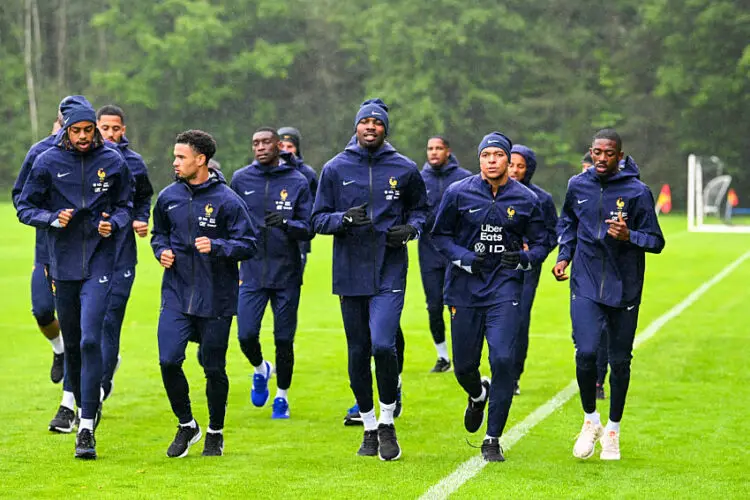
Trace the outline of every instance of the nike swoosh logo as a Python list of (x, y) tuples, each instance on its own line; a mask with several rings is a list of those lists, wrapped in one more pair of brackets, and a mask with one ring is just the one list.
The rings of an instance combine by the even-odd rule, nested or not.
[(71, 172), (66, 172), (68, 173), (57, 173), (57, 178), (62, 178), (66, 176), (71, 174)]
[(633, 306), (628, 306), (627, 309), (628, 311), (632, 311), (630, 310), (634, 309), (635, 305), (631, 305)]
[(371, 114), (373, 116), (381, 116), (381, 113), (374, 111), (372, 111)]
[(256, 192), (254, 191), (256, 190), (252, 190), (250, 191), (244, 191), (244, 195), (250, 195)]
[(343, 181), (343, 186), (346, 186), (355, 182), (354, 180), (349, 180), (351, 181)]
[(473, 213), (477, 212), (481, 210), (482, 210), (482, 208), (478, 208), (476, 209), (470, 209), (469, 212), (470, 214)]
[(516, 301), (512, 301), (512, 305), (515, 306), (516, 306), (520, 303)]
[(353, 218), (351, 217), (343, 217), (344, 221), (348, 222), (352, 222), (353, 220)]
[(488, 143), (489, 144), (499, 143), (499, 141), (495, 140), (489, 140)]
[(108, 278), (105, 276), (103, 277), (98, 280), (100, 284), (101, 283), (106, 283), (108, 282)]
[(589, 200), (587, 199), (583, 199), (585, 200), (577, 200), (577, 203), (580, 204), (584, 203)]
[(132, 272), (128, 270), (128, 271), (125, 272), (123, 276), (126, 278), (128, 278), (132, 276)]
[(167, 211), (170, 211), (178, 206), (178, 205), (174, 204), (176, 205), (171, 205), (167, 207)]
[(399, 293), (404, 291), (402, 289), (398, 289), (396, 290), (392, 290), (393, 293)]

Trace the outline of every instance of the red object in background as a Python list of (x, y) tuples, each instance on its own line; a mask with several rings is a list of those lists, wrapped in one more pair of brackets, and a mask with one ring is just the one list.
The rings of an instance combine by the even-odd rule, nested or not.
[(661, 189), (661, 190), (657, 199), (656, 206), (657, 212), (664, 213), (668, 213), (671, 211), (672, 205), (671, 189), (668, 184), (664, 184)]
[(739, 204), (739, 199), (734, 189), (730, 188), (727, 194), (727, 203), (733, 208), (738, 206)]

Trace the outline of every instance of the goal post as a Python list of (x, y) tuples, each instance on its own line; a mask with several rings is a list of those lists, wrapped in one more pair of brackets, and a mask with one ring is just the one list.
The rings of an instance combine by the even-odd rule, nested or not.
[(731, 176), (724, 173), (724, 165), (717, 156), (704, 157), (691, 154), (688, 158), (688, 187), (687, 198), (688, 230), (692, 232), (739, 233), (750, 233), (750, 224), (737, 223), (731, 219), (732, 209), (729, 205), (728, 195), (732, 180)]

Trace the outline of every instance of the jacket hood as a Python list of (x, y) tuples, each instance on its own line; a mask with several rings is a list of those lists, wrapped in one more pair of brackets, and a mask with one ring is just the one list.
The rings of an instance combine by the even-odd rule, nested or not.
[(537, 167), (537, 163), (535, 154), (533, 150), (523, 145), (514, 145), (511, 150), (511, 154), (516, 153), (521, 155), (525, 159), (526, 165), (526, 172), (524, 178), (521, 182), (527, 186), (529, 185)]
[(178, 178), (176, 181), (185, 184), (193, 193), (200, 191), (208, 189), (212, 187), (217, 184), (226, 184), (225, 178), (219, 173), (213, 169), (209, 169), (209, 179), (202, 183), (197, 185), (193, 185), (183, 179)]
[(296, 157), (289, 152), (282, 151), (280, 155), (280, 160), (278, 166), (264, 165), (255, 160), (249, 165), (264, 173), (267, 173), (273, 175), (277, 175), (291, 170), (295, 170), (298, 166)]
[[(362, 158), (367, 158), (370, 154), (369, 150), (360, 146), (357, 140), (356, 133), (350, 140), (345, 149), (346, 152), (352, 153)], [(397, 153), (396, 149), (386, 140), (377, 151), (372, 154), (373, 158), (378, 158), (389, 154), (393, 154)]]
[(640, 179), (640, 173), (639, 168), (632, 157), (627, 156), (624, 161), (620, 163), (619, 170), (609, 177), (601, 177), (596, 174), (596, 171), (594, 167), (588, 169), (580, 175), (587, 176), (597, 181), (597, 182), (608, 183), (618, 182), (630, 178)]
[(445, 165), (439, 168), (435, 168), (430, 165), (429, 162), (425, 162), (421, 171), (430, 175), (443, 176), (448, 175), (460, 167), (459, 162), (452, 152), (448, 158)]

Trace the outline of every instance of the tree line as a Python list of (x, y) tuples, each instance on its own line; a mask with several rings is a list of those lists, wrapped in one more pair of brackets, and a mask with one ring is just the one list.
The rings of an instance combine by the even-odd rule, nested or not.
[(171, 149), (176, 132), (198, 127), (214, 134), (219, 145), (217, 158), (229, 172), (249, 162), (251, 134), (256, 127), (293, 125), (302, 131), (304, 158), (317, 169), (345, 145), (353, 132), (353, 118), (363, 98), (381, 96), (391, 108), (391, 143), (421, 164), (428, 136), (446, 134), (464, 167), (477, 171), (476, 146), (484, 133), (497, 129), (536, 150), (540, 166), (535, 180), (560, 199), (596, 129), (613, 125), (623, 136), (626, 151), (642, 166), (642, 178), (656, 190), (664, 182), (672, 185), (675, 206), (684, 206), (687, 154), (692, 153), (720, 156), (741, 198), (750, 191), (750, 176), (743, 167), (750, 161), (750, 142), (743, 137), (750, 128), (750, 6), (746, 0), (631, 0), (550, 2), (539, 0), (434, 0), (428, 3), (395, 1), (273, 0), (113, 0), (99, 4), (77, 0), (14, 0), (0, 4), (0, 130), (5, 142), (0, 151), (0, 185), (11, 186), (28, 146), (48, 133), (62, 96), (83, 93), (97, 106), (113, 103), (125, 108), (130, 143), (147, 159), (155, 185), (164, 186), (171, 178)]

